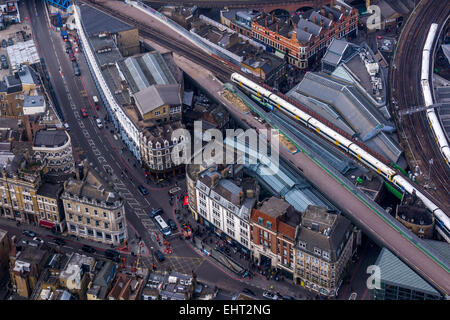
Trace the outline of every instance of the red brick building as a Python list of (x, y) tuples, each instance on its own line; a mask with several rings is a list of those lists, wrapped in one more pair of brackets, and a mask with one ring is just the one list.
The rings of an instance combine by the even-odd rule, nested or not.
[(333, 38), (344, 38), (352, 34), (356, 34), (358, 23), (358, 11), (350, 6), (340, 3), (337, 5), (324, 6), (319, 10), (312, 9), (296, 16), (290, 17), (277, 17), (273, 15), (262, 14), (253, 19), (251, 25), (253, 39), (269, 47), (269, 50), (282, 57), (287, 57), (289, 63), (295, 65), (300, 68), (306, 68), (312, 63), (320, 58)]
[(253, 257), (256, 262), (261, 265), (273, 268), (279, 268), (285, 271), (284, 274), (292, 279), (295, 264), (294, 257), (294, 249), (297, 230), (301, 220), (301, 213), (294, 209), (290, 204), (283, 200), (272, 197), (263, 202), (260, 207), (252, 210), (251, 219), (251, 245)]

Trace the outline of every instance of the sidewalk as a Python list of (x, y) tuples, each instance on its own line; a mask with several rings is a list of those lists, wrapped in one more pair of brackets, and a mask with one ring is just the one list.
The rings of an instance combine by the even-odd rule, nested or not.
[[(181, 223), (184, 222), (192, 226), (193, 235), (197, 229), (204, 230), (202, 236), (195, 235), (189, 240), (185, 240), (191, 242), (192, 247), (197, 253), (207, 257), (211, 262), (227, 272), (230, 278), (252, 286), (258, 287), (263, 290), (269, 290), (278, 292), (284, 295), (294, 296), (298, 299), (314, 299), (316, 294), (294, 284), (292, 280), (286, 279), (278, 281), (274, 280), (267, 280), (265, 276), (259, 274), (256, 270), (251, 268), (252, 263), (249, 257), (245, 257), (239, 251), (235, 252), (229, 245), (230, 251), (227, 253), (216, 250), (216, 242), (223, 240), (213, 233), (206, 231), (204, 226), (195, 221), (189, 212), (186, 216), (187, 209), (184, 207), (179, 209), (181, 201), (177, 201), (177, 206), (180, 212), (179, 214), (175, 214), (175, 218)], [(243, 278), (243, 275), (249, 268), (251, 277), (247, 277)], [(198, 274), (199, 280), (202, 281), (201, 274)]]

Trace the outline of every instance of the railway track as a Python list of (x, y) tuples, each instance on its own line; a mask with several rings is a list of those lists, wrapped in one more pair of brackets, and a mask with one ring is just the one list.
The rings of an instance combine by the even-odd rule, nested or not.
[[(437, 1), (423, 0), (416, 11), (416, 15), (406, 27), (399, 41), (398, 52), (395, 63), (397, 67), (392, 74), (394, 91), (393, 96), (398, 103), (399, 109), (396, 113), (411, 106), (424, 105), (420, 83), (422, 51), (429, 28), (432, 22), (442, 24), (449, 12), (450, 6), (447, 1)], [(426, 192), (440, 203), (444, 212), (450, 212), (450, 173), (437, 147), (427, 121), (425, 112), (418, 112), (397, 118), (397, 126), (403, 133), (403, 142), (412, 172), (417, 165), (422, 173), (422, 178), (418, 181), (423, 185), (431, 186)], [(433, 164), (430, 168), (429, 159), (433, 159)], [(428, 174), (431, 176), (428, 182)]]
[(229, 81), (231, 74), (236, 71), (228, 65), (224, 65), (218, 66), (217, 59), (205, 53), (200, 51), (198, 47), (192, 46), (181, 42), (139, 21), (120, 12), (115, 11), (98, 1), (84, 0), (80, 1), (80, 2), (88, 4), (121, 20), (137, 27), (142, 38), (152, 40), (173, 51), (192, 60), (210, 70), (216, 75), (218, 79), (224, 82)]

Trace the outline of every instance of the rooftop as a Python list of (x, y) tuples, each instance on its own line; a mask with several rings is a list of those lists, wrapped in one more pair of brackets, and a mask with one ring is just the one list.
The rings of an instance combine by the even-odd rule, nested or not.
[(426, 293), (431, 295), (440, 296), (439, 292), (437, 291), (424, 280), (414, 271), (391, 252), (387, 249), (383, 247), (375, 263), (381, 270), (380, 274), (382, 283), (409, 289)]
[(107, 32), (112, 34), (127, 30), (134, 29), (135, 27), (123, 22), (120, 20), (106, 13), (100, 11), (86, 4), (79, 3), (80, 12), (83, 25), (85, 31), (89, 36)]
[(111, 188), (104, 181), (92, 168), (87, 168), (82, 180), (71, 178), (65, 183), (65, 188), (62, 196), (63, 198), (72, 197), (76, 197), (81, 200), (86, 200), (101, 205), (104, 201), (108, 206), (115, 205), (122, 205), (124, 200)]
[(140, 112), (142, 117), (146, 114), (161, 106), (166, 105), (182, 105), (181, 90), (180, 84), (169, 84), (167, 85), (153, 85), (146, 88), (134, 94), (136, 105)]
[(34, 107), (41, 107), (45, 105), (45, 100), (43, 96), (38, 95), (36, 96), (25, 96), (24, 99), (24, 103), (23, 107), (29, 107), (27, 108)]
[(51, 183), (45, 182), (39, 188), (37, 192), (38, 195), (46, 197), (51, 198), (57, 199), (59, 196), (59, 194), (62, 189), (62, 185), (60, 184)]
[[(336, 114), (345, 124), (344, 128), (349, 127), (362, 139), (372, 132), (378, 126), (392, 127), (393, 125), (387, 121), (364, 94), (354, 85), (348, 82), (329, 76), (324, 73), (320, 73), (306, 72), (304, 79), (287, 94), (298, 102), (298, 95), (306, 96), (327, 104), (331, 107), (331, 111), (322, 108), (319, 114), (330, 113), (332, 118), (336, 118)], [(375, 151), (393, 162), (397, 162), (400, 158), (403, 152), (398, 144), (393, 137), (384, 132), (380, 132), (364, 143)], [(346, 132), (352, 134), (351, 130)]]
[(341, 215), (327, 212), (327, 209), (315, 206), (308, 206), (302, 218), (302, 222), (297, 237), (298, 241), (306, 245), (306, 250), (317, 255), (315, 248), (328, 252), (329, 258), (333, 261), (338, 260), (342, 248), (340, 248), (341, 244), (346, 240), (350, 233), (352, 228), (350, 221)]
[(45, 130), (41, 130), (35, 133), (33, 147), (38, 147), (55, 148), (60, 147), (66, 144), (69, 140), (69, 135), (63, 130), (47, 129)]
[(127, 58), (118, 62), (119, 68), (124, 75), (130, 87), (132, 94), (145, 89), (152, 85), (158, 85), (177, 84), (177, 80), (173, 74), (169, 65), (170, 63), (167, 58), (167, 55), (163, 55), (157, 51), (153, 51), (144, 54)]

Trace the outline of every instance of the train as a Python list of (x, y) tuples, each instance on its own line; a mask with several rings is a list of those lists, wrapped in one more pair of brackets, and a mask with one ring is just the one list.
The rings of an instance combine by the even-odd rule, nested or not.
[(323, 137), (375, 171), (393, 184), (403, 192), (416, 195), (432, 213), (438, 221), (440, 229), (438, 231), (447, 242), (450, 242), (450, 219), (434, 202), (429, 199), (422, 193), (403, 176), (380, 159), (376, 157), (370, 152), (364, 149), (361, 145), (330, 127), (312, 115), (302, 110), (279, 95), (236, 72), (231, 75), (231, 81), (251, 95), (256, 96), (261, 103), (273, 106), (273, 110), (278, 110), (293, 118), (312, 130), (317, 134)]
[[(421, 78), (421, 87), (425, 106), (429, 107), (433, 105), (433, 98), (429, 80), (430, 76), (430, 64), (432, 60), (433, 45), (438, 29), (438, 24), (433, 23), (430, 27), (423, 50), (422, 55)], [(450, 166), (450, 148), (445, 134), (443, 130), (434, 108), (429, 108), (426, 112), (427, 119), (439, 149), (447, 165)]]

